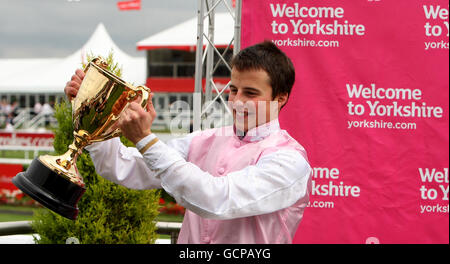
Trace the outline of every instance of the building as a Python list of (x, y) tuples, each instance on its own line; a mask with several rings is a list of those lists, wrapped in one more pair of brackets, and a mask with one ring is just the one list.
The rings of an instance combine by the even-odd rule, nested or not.
[[(146, 71), (147, 75), (146, 84), (154, 93), (154, 103), (158, 116), (157, 124), (164, 124), (167, 128), (171, 119), (176, 111), (170, 111), (170, 107), (175, 102), (183, 101), (187, 103), (192, 111), (194, 88), (195, 90), (195, 65), (197, 38), (196, 40), (198, 22), (196, 17), (151, 36), (137, 43), (137, 49), (146, 52)], [(215, 18), (215, 33), (214, 40), (216, 49), (221, 54), (223, 58), (229, 62), (233, 54), (232, 48), (227, 48), (234, 35), (234, 20), (228, 13), (216, 13)], [(216, 87), (221, 91), (228, 83), (230, 79), (230, 71), (217, 54), (214, 58), (214, 65), (216, 65), (214, 73), (214, 79)], [(206, 30), (210, 21), (206, 19)]]
[[(145, 65), (145, 57), (132, 57), (125, 53), (114, 43), (103, 24), (99, 24), (89, 39), (81, 48), (65, 58), (60, 58), (0, 59), (0, 71), (3, 75), (0, 79), (0, 102), (5, 101), (11, 104), (17, 102), (20, 110), (16, 113), (17, 115), (13, 123), (15, 128), (30, 128), (32, 129), (45, 123), (40, 116), (36, 117), (32, 113), (34, 105), (38, 102), (43, 105), (47, 103), (51, 104), (59, 102), (65, 98), (63, 90), (67, 82), (74, 73), (75, 69), (82, 67), (82, 61), (86, 62), (88, 54), (107, 56), (112, 50), (115, 60), (122, 66), (123, 72), (122, 78), (128, 82), (139, 84), (145, 83), (146, 78)], [(0, 128), (5, 125), (5, 116), (0, 114)]]
[[(175, 102), (185, 102), (192, 111), (195, 80), (195, 68), (197, 25), (197, 18), (193, 18), (187, 21), (153, 35), (137, 43), (137, 49), (146, 53), (144, 57), (132, 57), (125, 53), (114, 43), (103, 24), (99, 24), (87, 42), (78, 50), (66, 58), (20, 59), (0, 59), (0, 71), (2, 75), (0, 82), (0, 101), (17, 102), (20, 109), (20, 118), (14, 121), (15, 128), (33, 127), (24, 123), (30, 123), (33, 117), (32, 110), (36, 103), (57, 103), (65, 98), (63, 88), (76, 69), (81, 67), (81, 62), (86, 60), (88, 54), (107, 56), (109, 52), (113, 51), (115, 60), (123, 67), (123, 80), (137, 85), (144, 84), (154, 92), (154, 103), (158, 116), (153, 125), (162, 130), (167, 130), (174, 115), (170, 110), (170, 106)], [(227, 49), (234, 34), (234, 21), (228, 13), (216, 13), (215, 18), (215, 45), (218, 51), (227, 62), (231, 59), (233, 52), (232, 47)], [(215, 56), (215, 84), (219, 91), (228, 85), (230, 72), (219, 56)], [(5, 121), (6, 117), (0, 115), (0, 129)]]

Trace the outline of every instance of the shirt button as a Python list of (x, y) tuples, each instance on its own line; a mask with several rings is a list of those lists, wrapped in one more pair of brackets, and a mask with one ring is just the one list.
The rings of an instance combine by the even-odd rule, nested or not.
[(241, 146), (241, 143), (240, 142), (236, 142), (235, 145), (236, 149), (237, 148)]
[(220, 168), (219, 167), (218, 172), (220, 175), (224, 174), (225, 170), (224, 168)]

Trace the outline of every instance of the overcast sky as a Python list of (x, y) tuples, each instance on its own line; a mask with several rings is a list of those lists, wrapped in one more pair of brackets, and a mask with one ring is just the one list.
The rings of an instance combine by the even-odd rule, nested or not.
[(124, 51), (133, 56), (145, 56), (144, 51), (136, 51), (136, 43), (160, 31), (196, 16), (197, 0), (142, 0), (142, 7), (140, 11), (119, 11), (117, 7), (117, 0), (0, 0), (0, 58), (30, 58), (63, 57), (71, 54), (80, 48), (89, 38), (98, 24), (102, 22), (116, 44)]

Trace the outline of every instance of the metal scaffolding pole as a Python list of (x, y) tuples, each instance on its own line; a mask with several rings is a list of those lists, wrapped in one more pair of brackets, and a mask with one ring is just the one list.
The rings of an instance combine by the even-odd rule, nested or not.
[(234, 49), (233, 51), (235, 56), (241, 49), (241, 28), (242, 8), (242, 0), (236, 0), (235, 20), (235, 24), (234, 41)]
[(193, 130), (196, 131), (201, 129), (201, 110), (202, 100), (201, 96), (202, 94), (202, 87), (203, 69), (202, 71), (203, 63), (202, 59), (203, 55), (203, 35), (204, 21), (203, 17), (204, 11), (204, 0), (198, 0), (198, 4), (197, 19), (198, 23), (197, 30), (197, 39), (196, 58), (195, 81), (195, 91), (193, 97)]
[[(214, 46), (208, 43), (206, 51), (206, 76), (205, 91), (204, 102), (208, 102), (212, 100), (212, 87), (211, 82), (213, 81), (212, 76), (214, 60)], [(208, 16), (209, 25), (208, 28), (208, 37), (211, 42), (214, 43), (215, 16), (215, 12), (211, 12)], [(214, 0), (207, 0), (206, 2), (207, 10), (209, 10), (209, 8)]]
[[(230, 115), (231, 112), (222, 96), (229, 84), (221, 91), (218, 90), (214, 82), (214, 73), (220, 63), (224, 63), (231, 72), (231, 68), (227, 61), (223, 57), (229, 49), (233, 46), (233, 54), (237, 54), (240, 50), (241, 28), (241, 20), (242, 0), (236, 0), (236, 6), (234, 10), (230, 7), (229, 0), (198, 0), (198, 14), (197, 41), (196, 60), (195, 83), (195, 92), (193, 98), (193, 127), (194, 131), (202, 129), (202, 120), (206, 115), (207, 111), (213, 106), (215, 101), (219, 101)], [(216, 9), (221, 3), (229, 11), (229, 15), (234, 19), (234, 37), (230, 40), (229, 45), (223, 54), (218, 51), (214, 42), (215, 16)], [(219, 56), (219, 61), (214, 66), (214, 56)], [(208, 30), (205, 30), (205, 19), (208, 19)], [(213, 90), (217, 91), (217, 96), (213, 97)], [(205, 89), (203, 89), (203, 79), (205, 79)], [(203, 51), (203, 49), (206, 43), (206, 47)]]

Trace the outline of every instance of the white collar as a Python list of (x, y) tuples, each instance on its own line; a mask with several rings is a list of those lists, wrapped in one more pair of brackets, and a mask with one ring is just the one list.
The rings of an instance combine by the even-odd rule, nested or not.
[(246, 142), (254, 142), (259, 141), (264, 139), (273, 133), (278, 131), (281, 129), (280, 127), (278, 118), (261, 125), (251, 129), (242, 137), (237, 135), (235, 126), (233, 126), (233, 130), (235, 135), (238, 139), (243, 141)]

